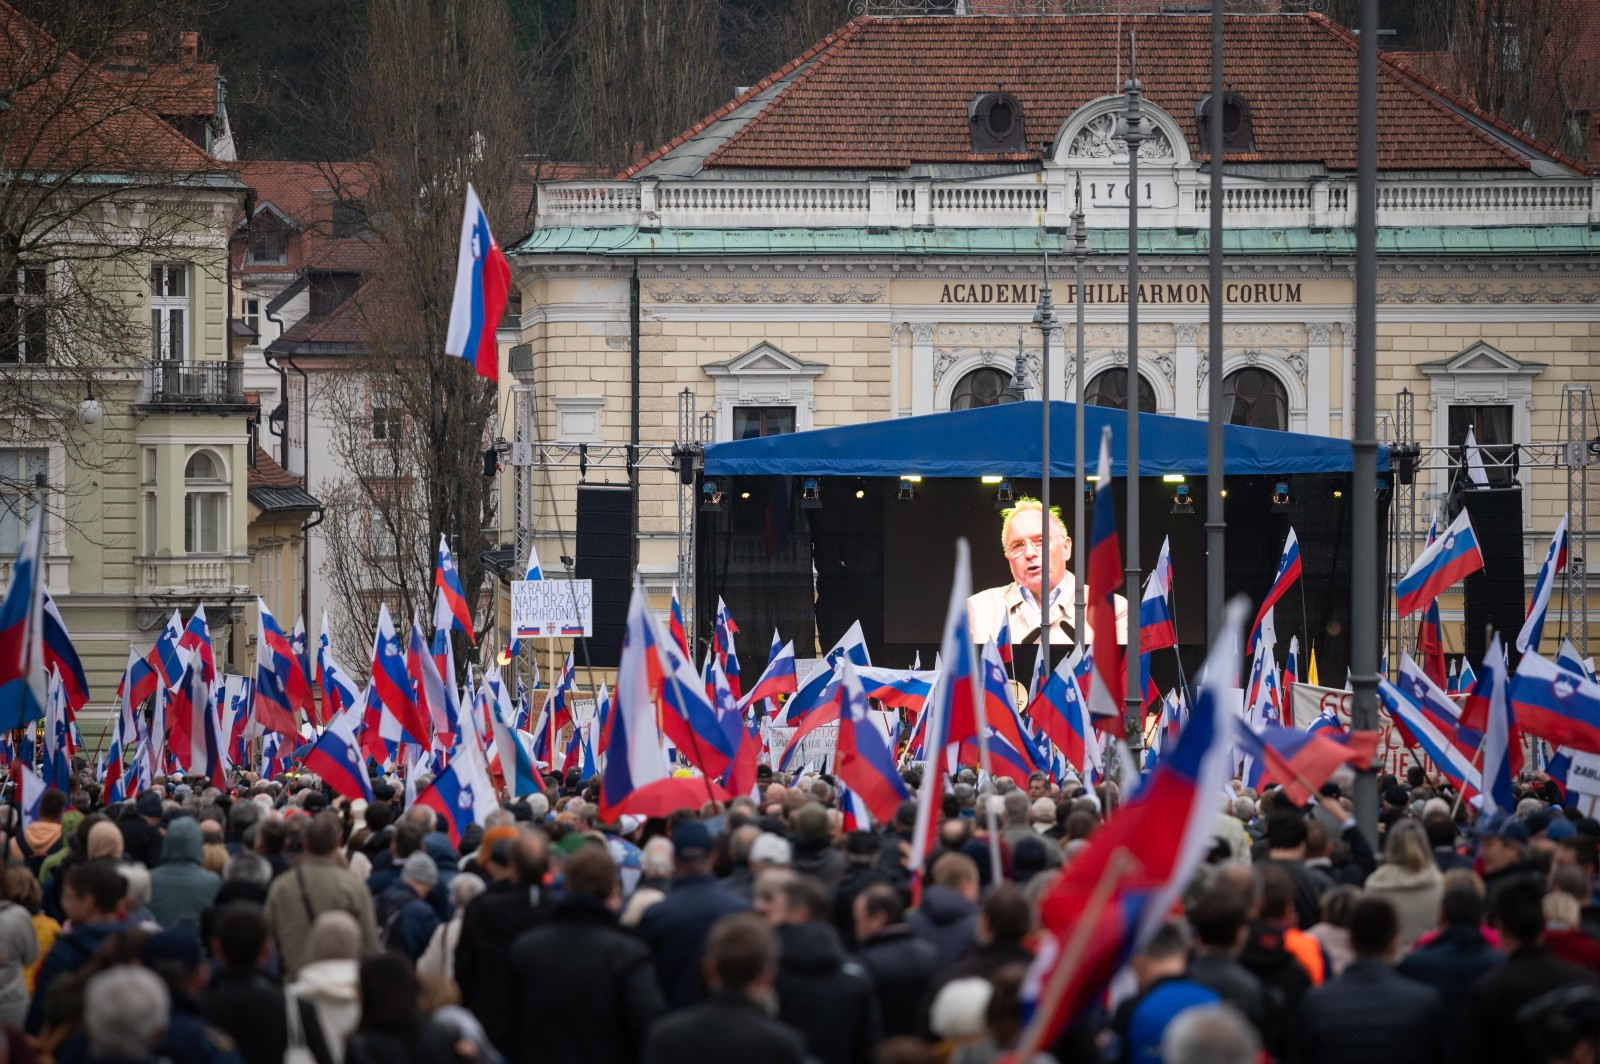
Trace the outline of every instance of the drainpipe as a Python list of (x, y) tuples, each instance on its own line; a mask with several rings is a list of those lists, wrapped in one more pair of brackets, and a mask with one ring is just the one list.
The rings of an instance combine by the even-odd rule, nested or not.
[(628, 469), (629, 485), (632, 496), (632, 567), (636, 572), (639, 562), (639, 522), (638, 477), (636, 464), (641, 438), (641, 372), (640, 287), (637, 255), (632, 261), (629, 291), (630, 317), (630, 377), (631, 399), (630, 424), (630, 445), (628, 453)]

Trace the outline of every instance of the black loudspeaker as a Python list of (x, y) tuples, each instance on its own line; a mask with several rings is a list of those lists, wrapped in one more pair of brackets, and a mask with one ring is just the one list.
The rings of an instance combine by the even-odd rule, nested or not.
[(589, 643), (589, 660), (595, 667), (616, 667), (619, 663), (632, 581), (634, 494), (627, 486), (581, 486), (577, 487), (576, 578), (592, 580), (593, 604), (593, 633)]
[(1523, 494), (1520, 487), (1467, 489), (1461, 496), (1483, 555), (1484, 568), (1465, 579), (1465, 643), (1469, 662), (1480, 663), (1488, 646), (1490, 625), (1500, 635), (1515, 665), (1516, 652), (1512, 644), (1525, 616), (1524, 569)]

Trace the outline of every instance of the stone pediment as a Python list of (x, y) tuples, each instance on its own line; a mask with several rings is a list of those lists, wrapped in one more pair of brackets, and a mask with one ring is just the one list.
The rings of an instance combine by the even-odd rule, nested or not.
[(1419, 364), (1417, 368), (1426, 376), (1433, 377), (1445, 376), (1482, 377), (1535, 376), (1547, 367), (1542, 363), (1525, 363), (1480, 340), (1450, 359)]
[(805, 362), (797, 359), (766, 341), (733, 358), (704, 365), (703, 369), (710, 377), (815, 377), (821, 375), (827, 367), (821, 363)]

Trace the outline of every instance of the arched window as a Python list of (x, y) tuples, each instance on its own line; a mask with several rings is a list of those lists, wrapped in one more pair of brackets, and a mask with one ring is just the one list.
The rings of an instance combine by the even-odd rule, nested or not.
[(951, 396), (950, 409), (955, 411), (985, 407), (996, 405), (1010, 382), (1010, 375), (995, 368), (981, 367), (966, 374), (957, 384)]
[(1224, 379), (1224, 391), (1223, 400), (1226, 423), (1259, 428), (1286, 430), (1289, 425), (1289, 398), (1287, 389), (1277, 376), (1267, 370), (1256, 367), (1247, 367), (1228, 374)]
[(185, 553), (218, 554), (224, 551), (230, 485), (220, 459), (211, 452), (202, 450), (190, 455), (185, 468)]
[[(1084, 402), (1088, 405), (1126, 409), (1128, 371), (1126, 367), (1114, 367), (1098, 374), (1086, 384)], [(1138, 405), (1141, 412), (1158, 413), (1157, 399), (1153, 385), (1141, 374), (1139, 378), (1139, 390)]]

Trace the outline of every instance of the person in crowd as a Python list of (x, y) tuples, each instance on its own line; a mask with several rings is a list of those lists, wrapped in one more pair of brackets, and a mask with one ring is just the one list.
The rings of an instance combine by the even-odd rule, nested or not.
[(1562, 890), (1552, 889), (1545, 894), (1542, 904), (1546, 927), (1540, 941), (1555, 958), (1584, 968), (1600, 977), (1600, 942), (1588, 936), (1581, 928), (1581, 906), (1577, 898)]
[(703, 822), (687, 819), (673, 833), (675, 875), (670, 893), (660, 902), (648, 909), (639, 922), (638, 933), (651, 949), (657, 975), (668, 1008), (685, 1008), (701, 998), (701, 951), (712, 926), (724, 916), (746, 910), (750, 903), (721, 889), (711, 874), (712, 838)]
[[(670, 890), (673, 870), (673, 852), (671, 839), (665, 836), (655, 836), (647, 841), (641, 849), (641, 877), (633, 893), (629, 896), (619, 919), (620, 927), (635, 928), (646, 911), (664, 898)], [(736, 889), (735, 893), (745, 893)]]
[(546, 892), (545, 880), (549, 867), (549, 840), (542, 830), (532, 828), (522, 831), (515, 840), (501, 840), (493, 845), (486, 868), (491, 880), (485, 892), (470, 902), (463, 916), (460, 940), (456, 954), (456, 976), (462, 1002), (478, 1020), (494, 1047), (505, 1057), (514, 1054), (515, 999), (507, 972), (514, 943), (524, 931), (548, 921), (554, 904)]
[(881, 1020), (870, 976), (859, 964), (847, 957), (827, 917), (827, 892), (818, 879), (790, 873), (784, 876), (768, 919), (776, 927), (780, 945), (777, 985), (778, 1017), (804, 1035), (810, 1055), (821, 1064), (869, 1064), (881, 1035)]
[[(1379, 1059), (1418, 1061), (1433, 1059), (1437, 1050), (1443, 1014), (1442, 1000), (1433, 989), (1395, 973), (1392, 963), (1399, 944), (1400, 926), (1394, 905), (1382, 895), (1364, 897), (1351, 906), (1350, 937), (1355, 959), (1342, 975), (1311, 991), (1301, 1003), (1294, 1058), (1307, 1064), (1362, 1064)], [(1436, 872), (1430, 858), (1428, 868)]]
[(1235, 890), (1219, 886), (1208, 890), (1190, 906), (1188, 914), (1194, 938), (1193, 950), (1187, 971), (1190, 980), (1213, 991), (1244, 1014), (1269, 1046), (1281, 1045), (1276, 1038), (1282, 1026), (1277, 1005), (1269, 996), (1259, 980), (1239, 963), (1238, 958), (1244, 947), (1248, 931), (1246, 907)]
[(38, 970), (62, 931), (60, 923), (53, 917), (41, 911), (42, 889), (37, 880), (24, 868), (8, 868), (3, 871), (3, 891), (7, 899), (22, 907), (29, 913), (34, 932), (37, 948), (34, 960), (23, 968), (27, 993), (31, 997), (36, 991)]
[(10, 860), (21, 864), (42, 880), (41, 869), (47, 859), (62, 849), (65, 843), (63, 832), (63, 816), (67, 808), (68, 796), (59, 789), (49, 788), (40, 797), (38, 817), (10, 841), (9, 852)]
[(162, 826), (164, 811), (161, 795), (153, 789), (146, 789), (136, 796), (133, 813), (118, 820), (117, 825), (124, 838), (124, 856), (129, 860), (141, 863), (148, 867), (156, 867), (160, 862), (163, 839)]
[(1539, 996), (1570, 984), (1596, 982), (1587, 970), (1554, 958), (1539, 942), (1544, 930), (1541, 883), (1528, 875), (1505, 876), (1489, 898), (1490, 921), (1499, 933), (1506, 963), (1489, 970), (1469, 987), (1462, 1012), (1458, 1059), (1471, 1064), (1497, 1064), (1515, 1058), (1522, 1043), (1516, 1017), (1522, 1008)]
[(124, 882), (111, 861), (96, 861), (77, 866), (70, 871), (63, 886), (63, 904), (71, 928), (57, 939), (40, 965), (36, 980), (36, 991), (29, 1005), (25, 1027), (29, 1034), (39, 1034), (44, 1022), (44, 1003), (60, 981), (87, 965), (105, 941), (121, 929)]
[(157, 1055), (176, 1064), (243, 1064), (232, 1038), (207, 1022), (199, 1007), (199, 999), (211, 976), (201, 942), (191, 929), (173, 929), (152, 934), (143, 942), (138, 959), (139, 964), (162, 978), (169, 994), (170, 1008), (167, 1026), (156, 1048)]
[[(309, 930), (319, 914), (336, 909), (350, 913), (362, 928), (364, 950), (376, 950), (378, 941), (372, 898), (364, 885), (344, 867), (337, 855), (342, 841), (342, 825), (336, 815), (324, 812), (310, 819), (301, 837), (303, 856), (293, 871), (278, 875), (268, 890), (264, 912), (271, 938), (276, 942), (285, 975), (292, 979), (309, 955)], [(270, 819), (259, 826), (262, 830), (278, 822)], [(264, 854), (270, 864), (272, 855)]]
[(1262, 1050), (1259, 1034), (1237, 1010), (1225, 1003), (1191, 1008), (1177, 1016), (1167, 1028), (1160, 1047), (1160, 1057), (1167, 1064), (1253, 1064), (1261, 1058)]
[(1467, 989), (1487, 972), (1505, 962), (1505, 955), (1491, 945), (1483, 933), (1483, 899), (1479, 890), (1469, 883), (1455, 883), (1446, 889), (1441, 897), (1438, 935), (1402, 958), (1397, 968), (1400, 974), (1429, 986), (1439, 994), (1443, 1008), (1440, 1035), (1441, 1059), (1455, 1060)]
[(310, 928), (310, 946), (306, 962), (286, 988), (294, 999), (313, 1006), (334, 1064), (341, 1064), (346, 1042), (355, 1029), (360, 1017), (358, 969), (363, 947), (360, 924), (349, 913), (335, 909), (320, 914)]
[(90, 980), (85, 996), (84, 1021), (88, 1058), (94, 1064), (144, 1064), (156, 1061), (155, 1050), (169, 1024), (170, 996), (160, 976), (143, 968), (119, 964), (99, 973)]
[(220, 889), (222, 881), (219, 875), (203, 868), (200, 863), (203, 845), (200, 826), (193, 817), (179, 815), (168, 824), (162, 848), (162, 863), (150, 870), (151, 891), (149, 908), (153, 920), (163, 928), (183, 927), (198, 933), (202, 913), (211, 906)]
[(32, 915), (26, 907), (9, 898), (10, 877), (0, 878), (0, 1024), (20, 1028), (26, 1020), (31, 993), (26, 972), (40, 956), (40, 946)]
[(1412, 818), (1396, 822), (1389, 828), (1384, 841), (1384, 862), (1367, 878), (1364, 888), (1368, 893), (1382, 896), (1392, 903), (1399, 919), (1400, 953), (1408, 952), (1420, 936), (1435, 926), (1443, 889), (1443, 877), (1424, 826)]
[(776, 1064), (801, 1064), (809, 1060), (803, 1037), (773, 1017), (779, 946), (776, 932), (759, 917), (742, 911), (719, 918), (705, 938), (702, 957), (704, 980), (711, 993), (703, 1003), (665, 1015), (650, 1028), (640, 1059), (643, 1064), (746, 1064), (754, 1060)]
[[(265, 974), (273, 952), (268, 923), (261, 911), (246, 903), (235, 903), (216, 917), (211, 948), (218, 968), (211, 985), (201, 999), (201, 1011), (208, 1022), (230, 1035), (246, 1064), (276, 1064), (285, 1060), (289, 1050), (308, 1051), (317, 1064), (333, 1064), (314, 1004), (289, 996)], [(302, 944), (301, 958), (309, 957), (309, 944)]]
[(1486, 889), (1491, 898), (1501, 885), (1513, 880), (1526, 878), (1542, 882), (1545, 877), (1544, 870), (1529, 855), (1529, 834), (1523, 822), (1513, 816), (1505, 816), (1497, 825), (1490, 823), (1479, 843), (1479, 859)]
[(1175, 922), (1169, 921), (1162, 925), (1130, 962), (1138, 987), (1137, 993), (1119, 1004), (1109, 1026), (1116, 1036), (1117, 1060), (1122, 1064), (1152, 1064), (1161, 1060), (1163, 1040), (1174, 1020), (1187, 1010), (1219, 1002), (1221, 998), (1216, 991), (1187, 978), (1189, 940), (1184, 928)]
[(1322, 919), (1305, 932), (1319, 944), (1326, 961), (1326, 977), (1336, 977), (1341, 974), (1354, 957), (1349, 940), (1349, 912), (1354, 903), (1361, 895), (1360, 889), (1347, 884), (1339, 884), (1322, 895), (1321, 902)]
[(935, 946), (941, 966), (953, 963), (961, 957), (974, 942), (978, 917), (979, 873), (977, 862), (965, 853), (944, 853), (934, 860), (930, 873), (930, 881), (923, 891), (922, 903), (912, 915), (911, 922), (917, 934)]
[(423, 1042), (426, 1020), (421, 1007), (421, 988), (413, 968), (401, 955), (391, 952), (381, 952), (364, 960), (359, 969), (360, 1019), (345, 1048), (344, 1064), (424, 1064)]
[[(622, 890), (615, 862), (604, 846), (587, 842), (566, 863), (564, 896), (555, 904), (549, 922), (521, 933), (513, 947), (509, 973), (516, 1009), (516, 1032), (510, 1061), (549, 1061), (553, 1064), (629, 1064), (637, 1060), (649, 1026), (666, 1010), (647, 945), (617, 926)], [(551, 958), (562, 958), (562, 964), (551, 965)]]
[(419, 851), (410, 855), (402, 865), (400, 877), (376, 899), (374, 917), (379, 929), (379, 943), (384, 948), (399, 950), (414, 962), (421, 956), (434, 932), (442, 923), (440, 916), (428, 900), (438, 883), (437, 863), (427, 853)]
[(914, 1034), (917, 1027), (916, 1019), (923, 1002), (928, 996), (932, 976), (938, 964), (938, 951), (931, 943), (918, 936), (907, 921), (905, 900), (898, 890), (883, 882), (868, 887), (854, 896), (854, 927), (858, 958), (872, 980), (886, 1039)]
[[(485, 881), (476, 873), (464, 873), (452, 880), (449, 891), (452, 914), (449, 920), (436, 927), (417, 964), (418, 976), (430, 977), (445, 983), (455, 984), (454, 962), (460, 939), (465, 907), (486, 889)], [(515, 839), (515, 829), (507, 828), (510, 833), (502, 838)]]
[(1305, 929), (1316, 923), (1320, 915), (1320, 890), (1317, 875), (1305, 866), (1307, 826), (1305, 818), (1296, 809), (1275, 805), (1266, 820), (1266, 855), (1257, 864), (1266, 863), (1277, 866), (1290, 874), (1293, 885), (1293, 901), (1298, 927)]

